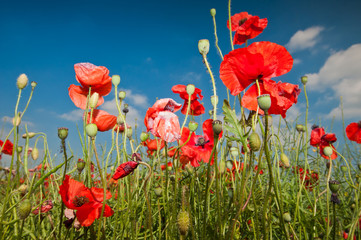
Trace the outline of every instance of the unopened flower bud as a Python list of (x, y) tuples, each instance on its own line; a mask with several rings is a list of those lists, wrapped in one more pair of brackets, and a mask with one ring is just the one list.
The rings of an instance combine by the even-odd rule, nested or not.
[(124, 91), (119, 91), (118, 97), (120, 98), (118, 99), (124, 100), (126, 96), (126, 92)]
[(38, 159), (39, 155), (39, 150), (35, 147), (32, 149), (31, 156), (34, 161)]
[(193, 121), (190, 121), (188, 125), (188, 127), (191, 132), (195, 132), (196, 131), (198, 127), (198, 123)]
[(207, 39), (201, 39), (203, 40), (199, 40), (198, 45), (198, 49), (201, 55), (206, 56), (208, 54), (209, 50), (209, 40)]
[(65, 140), (67, 138), (68, 134), (68, 128), (62, 127), (60, 128), (58, 128), (58, 136), (61, 140)]
[(127, 137), (130, 139), (132, 138), (132, 129), (133, 128), (129, 127), (126, 132)]
[(336, 180), (330, 180), (329, 183), (329, 187), (332, 192), (333, 193), (337, 193), (340, 187), (340, 182)]
[(325, 154), (327, 157), (331, 157), (332, 153), (333, 153), (333, 149), (331, 147), (327, 146), (323, 149), (324, 156)]
[(19, 203), (19, 204), (17, 208), (17, 214), (19, 218), (19, 219), (23, 220), (27, 218), (29, 215), (32, 209), (32, 205), (29, 199), (26, 199)]
[(17, 83), (16, 83), (18, 88), (21, 89), (23, 89), (27, 86), (28, 82), (28, 78), (26, 74), (21, 74), (17, 79)]
[(177, 219), (177, 223), (180, 234), (184, 236), (187, 235), (188, 229), (189, 229), (190, 219), (189, 215), (187, 211), (181, 210), (178, 215)]
[(301, 79), (302, 84), (305, 85), (306, 85), (306, 84), (308, 81), (308, 77), (306, 76), (302, 76)]
[(120, 115), (122, 114), (118, 115), (117, 120), (117, 124), (120, 125), (124, 124), (124, 119), (125, 119), (124, 115)]
[(187, 94), (191, 96), (195, 91), (195, 85), (191, 84), (189, 84), (186, 86), (186, 90)]
[(27, 132), (29, 133), (24, 133), (22, 136), (22, 138), (26, 139), (28, 137), (30, 140), (32, 138), (37, 134), (33, 132)]
[(142, 132), (140, 135), (140, 139), (143, 143), (144, 142), (149, 139), (149, 133), (145, 132)]
[(269, 94), (264, 94), (257, 97), (258, 104), (260, 108), (261, 109), (266, 112), (271, 106), (271, 99)]
[(283, 214), (283, 217), (284, 221), (288, 223), (291, 222), (291, 215), (287, 212)]
[(13, 125), (17, 127), (21, 124), (21, 120), (20, 113), (19, 115), (14, 117), (12, 120)]
[(217, 105), (218, 103), (218, 96), (212, 95), (211, 98), (211, 102), (213, 107)]
[(347, 167), (345, 166), (341, 166), (341, 171), (344, 173), (348, 172), (347, 171)]
[(129, 107), (128, 109), (129, 105), (128, 104), (124, 104), (123, 110), (122, 110), (124, 114), (127, 114), (129, 111)]
[(227, 147), (230, 148), (232, 147), (232, 141), (227, 141)]
[(306, 130), (306, 129), (304, 125), (298, 124), (296, 125), (296, 129), (299, 133), (307, 131)]
[(79, 172), (80, 174), (82, 172), (85, 167), (85, 163), (84, 160), (80, 159), (78, 159), (77, 165), (77, 169)]
[(95, 92), (91, 95), (89, 102), (89, 107), (92, 108), (96, 108), (96, 107), (98, 103), (99, 97), (99, 93)]
[(33, 81), (31, 83), (31, 87), (34, 88), (37, 86), (37, 82)]
[(20, 154), (22, 152), (23, 148), (22, 146), (17, 146), (17, 150), (16, 148), (17, 152), (18, 153)]
[(29, 187), (25, 184), (22, 184), (18, 189), (18, 190), (23, 197), (27, 192), (28, 188)]
[(112, 83), (114, 86), (118, 86), (120, 82), (120, 76), (118, 75), (113, 75), (112, 78)]
[(213, 131), (215, 135), (217, 135), (221, 134), (222, 130), (222, 122), (219, 120), (213, 120), (212, 124), (213, 126)]
[(154, 190), (154, 192), (157, 197), (161, 197), (162, 196), (163, 190), (159, 185), (158, 188), (157, 186)]
[(211, 16), (214, 17), (216, 14), (216, 9), (214, 8), (213, 7), (210, 11)]
[(230, 152), (233, 157), (237, 157), (239, 155), (238, 150), (236, 147), (231, 147), (230, 150)]
[(94, 138), (97, 134), (98, 128), (96, 124), (92, 123), (86, 125), (86, 129), (85, 129), (88, 136), (92, 138)]
[(250, 147), (251, 150), (255, 152), (259, 150), (261, 145), (261, 140), (259, 136), (256, 132), (252, 132), (248, 138)]
[(285, 168), (289, 168), (290, 166), (289, 159), (287, 155), (283, 153), (281, 153), (280, 158), (282, 164)]

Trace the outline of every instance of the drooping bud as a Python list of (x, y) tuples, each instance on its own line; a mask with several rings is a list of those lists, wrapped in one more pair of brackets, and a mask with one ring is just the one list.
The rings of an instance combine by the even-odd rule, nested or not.
[(37, 134), (33, 132), (29, 132), (26, 134), (25, 132), (22, 136), (22, 138), (26, 139), (28, 137), (30, 140), (32, 138)]
[(12, 120), (12, 124), (17, 127), (21, 124), (21, 118), (20, 113), (19, 115), (14, 117)]
[(140, 139), (143, 143), (144, 142), (149, 139), (149, 133), (143, 131), (140, 135)]
[(284, 153), (281, 153), (280, 158), (282, 164), (285, 168), (289, 168), (290, 166), (289, 160), (288, 156)]
[(283, 217), (284, 221), (288, 223), (291, 222), (291, 215), (287, 212), (286, 211), (283, 215)]
[(58, 136), (61, 140), (65, 140), (67, 138), (68, 134), (68, 128), (62, 127), (60, 128), (58, 128)]
[(17, 214), (19, 218), (19, 219), (23, 220), (27, 218), (29, 215), (32, 209), (32, 205), (29, 199), (26, 199), (19, 203), (19, 204), (17, 208)]
[(220, 133), (221, 135), (222, 129), (222, 122), (219, 120), (213, 120), (212, 124), (213, 128), (213, 130), (214, 134), (218, 136)]
[(85, 129), (88, 136), (92, 138), (94, 138), (97, 134), (98, 129), (96, 124), (92, 123), (86, 125), (86, 129)]
[(27, 86), (28, 82), (28, 78), (26, 74), (21, 74), (17, 79), (17, 83), (16, 83), (18, 88), (20, 89), (24, 89)]
[(210, 11), (211, 16), (214, 17), (216, 14), (216, 9), (214, 8), (213, 7)]
[(269, 94), (264, 94), (257, 97), (258, 104), (260, 108), (261, 109), (266, 112), (268, 111), (268, 110), (271, 106), (271, 99)]
[(218, 96), (212, 95), (211, 98), (211, 102), (213, 107), (217, 105), (218, 103)]
[(306, 127), (305, 126), (301, 124), (297, 124), (296, 127), (296, 129), (299, 133), (304, 132), (306, 131)]
[(195, 85), (191, 84), (189, 84), (186, 86), (186, 90), (187, 94), (191, 96), (195, 91)]
[(16, 148), (17, 152), (18, 153), (20, 154), (22, 152), (23, 148), (22, 146), (17, 146), (17, 150)]
[(327, 157), (331, 157), (332, 153), (333, 153), (333, 149), (331, 147), (327, 146), (323, 149), (324, 156), (325, 154)]
[(301, 79), (302, 84), (305, 85), (306, 85), (308, 81), (308, 77), (306, 76), (302, 76)]
[(85, 167), (85, 163), (84, 160), (80, 159), (78, 159), (77, 165), (77, 169), (79, 173), (81, 173)]
[(34, 88), (37, 86), (37, 82), (33, 81), (31, 83), (31, 87)]
[(118, 75), (113, 75), (112, 78), (112, 83), (114, 86), (118, 86), (120, 82), (120, 76)]
[(251, 150), (255, 152), (259, 150), (261, 145), (261, 140), (259, 136), (256, 132), (252, 132), (252, 134), (248, 137), (249, 143)]
[(198, 49), (200, 53), (202, 56), (206, 56), (208, 54), (209, 50), (209, 40), (207, 39), (201, 39), (200, 41), (199, 39), (198, 45)]
[(91, 108), (95, 108), (97, 106), (99, 98), (99, 93), (95, 92), (91, 95), (89, 102), (89, 107)]
[(189, 215), (187, 211), (181, 210), (178, 215), (177, 219), (177, 223), (180, 234), (184, 236), (187, 235), (188, 229), (189, 229), (190, 219)]
[(157, 186), (154, 190), (154, 192), (157, 197), (161, 197), (162, 196), (163, 190), (159, 185), (158, 188)]
[(191, 132), (195, 132), (196, 131), (198, 127), (198, 123), (193, 121), (190, 121), (188, 125), (188, 127)]
[(336, 180), (330, 180), (329, 183), (329, 187), (332, 192), (333, 193), (337, 193), (340, 187), (340, 182)]
[(35, 161), (38, 159), (39, 155), (39, 151), (35, 146), (32, 150), (31, 155), (32, 159)]
[(120, 100), (124, 100), (126, 96), (126, 92), (124, 91), (120, 91), (118, 95), (118, 96)]

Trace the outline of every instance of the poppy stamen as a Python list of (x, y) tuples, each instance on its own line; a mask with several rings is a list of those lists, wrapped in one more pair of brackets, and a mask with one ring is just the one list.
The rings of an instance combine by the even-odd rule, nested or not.
[(89, 202), (89, 199), (85, 196), (75, 196), (75, 200), (74, 198), (73, 203), (76, 207), (80, 207), (85, 204)]
[(240, 26), (244, 24), (247, 20), (247, 18), (244, 18), (240, 20), (238, 24)]
[(171, 101), (170, 100), (164, 108), (164, 111), (167, 111), (174, 112), (174, 106), (175, 108), (174, 103), (173, 105)]
[(206, 144), (210, 142), (208, 139), (207, 142), (204, 137), (199, 137), (201, 138), (198, 138), (195, 144), (195, 146), (201, 146), (203, 149), (205, 145)]

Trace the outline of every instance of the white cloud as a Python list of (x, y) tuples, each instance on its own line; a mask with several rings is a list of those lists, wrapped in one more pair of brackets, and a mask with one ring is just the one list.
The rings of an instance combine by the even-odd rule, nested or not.
[(182, 82), (187, 84), (191, 83), (198, 82), (201, 80), (202, 74), (194, 72), (190, 72), (180, 75), (171, 74), (170, 77), (171, 78), (175, 80), (177, 82)]
[(78, 109), (74, 110), (68, 113), (61, 114), (59, 117), (61, 118), (69, 121), (76, 122), (82, 119), (84, 112), (85, 111), (81, 109)]
[[(333, 90), (333, 94), (336, 99), (343, 97), (343, 105), (345, 118), (349, 118), (359, 116), (361, 115), (361, 109), (359, 105), (361, 102), (361, 69), (360, 65), (361, 61), (361, 44), (355, 44), (347, 49), (333, 53), (326, 61), (318, 73), (307, 74), (309, 77), (308, 86), (309, 90), (322, 92), (328, 90)], [(332, 118), (334, 116), (339, 119), (341, 116), (339, 107), (332, 109), (328, 116)]]
[(125, 102), (130, 102), (128, 103), (133, 104), (142, 107), (147, 107), (149, 104), (148, 99), (145, 95), (139, 94), (134, 94), (133, 95), (132, 90), (124, 90), (126, 93), (126, 97)]
[(296, 65), (301, 63), (303, 61), (300, 59), (296, 58), (293, 60), (293, 64)]
[(320, 33), (324, 30), (324, 28), (320, 26), (314, 26), (303, 30), (299, 30), (294, 34), (286, 45), (289, 51), (294, 52), (314, 47), (317, 42), (318, 42)]

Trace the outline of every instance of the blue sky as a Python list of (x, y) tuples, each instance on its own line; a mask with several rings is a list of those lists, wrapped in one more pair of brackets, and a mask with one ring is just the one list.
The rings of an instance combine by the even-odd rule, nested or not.
[[(96, 65), (105, 66), (110, 70), (110, 75), (119, 74), (122, 80), (120, 87), (128, 92), (126, 101), (130, 106), (129, 119), (138, 119), (138, 125), (142, 130), (145, 111), (152, 106), (156, 99), (170, 97), (181, 103), (181, 99), (170, 91), (173, 85), (192, 83), (203, 90), (204, 104), (209, 111), (212, 91), (209, 75), (207, 74), (197, 47), (198, 39), (209, 39), (211, 44), (209, 60), (216, 78), (217, 89), (221, 99), (225, 96), (225, 88), (219, 77), (219, 67), (221, 60), (215, 49), (212, 20), (208, 10), (215, 7), (219, 42), (224, 55), (231, 50), (228, 30), (225, 24), (228, 18), (227, 1), (185, 1), (7, 1), (0, 4), (0, 94), (2, 101), (0, 112), (2, 139), (11, 126), (7, 119), (12, 119), (17, 96), (16, 79), (21, 73), (26, 73), (30, 80), (38, 83), (28, 111), (22, 122), (28, 124), (29, 131), (42, 131), (48, 135), (50, 147), (54, 153), (59, 152), (59, 142), (57, 138), (57, 127), (66, 127), (70, 129), (69, 140), (74, 149), (80, 146), (75, 124), (81, 121), (81, 113), (70, 100), (67, 89), (72, 84), (77, 84), (73, 66), (77, 62), (90, 62)], [(310, 102), (310, 123), (317, 123), (320, 118), (328, 129), (333, 116), (335, 116), (334, 128), (341, 140), (339, 102), (343, 95), (346, 123), (360, 120), (361, 112), (361, 32), (360, 1), (311, 1), (232, 1), (232, 14), (244, 11), (268, 19), (268, 26), (263, 33), (252, 41), (270, 41), (286, 46), (296, 61), (290, 73), (275, 79), (300, 85), (299, 78), (306, 73), (310, 76), (308, 87)], [(290, 109), (287, 115), (291, 119), (305, 112), (305, 99), (302, 91), (298, 104)], [(105, 97), (106, 103), (100, 108), (115, 114), (113, 102), (114, 92)], [(100, 140), (110, 142), (110, 133), (102, 133)], [(22, 99), (23, 108), (31, 88), (27, 88)]]

